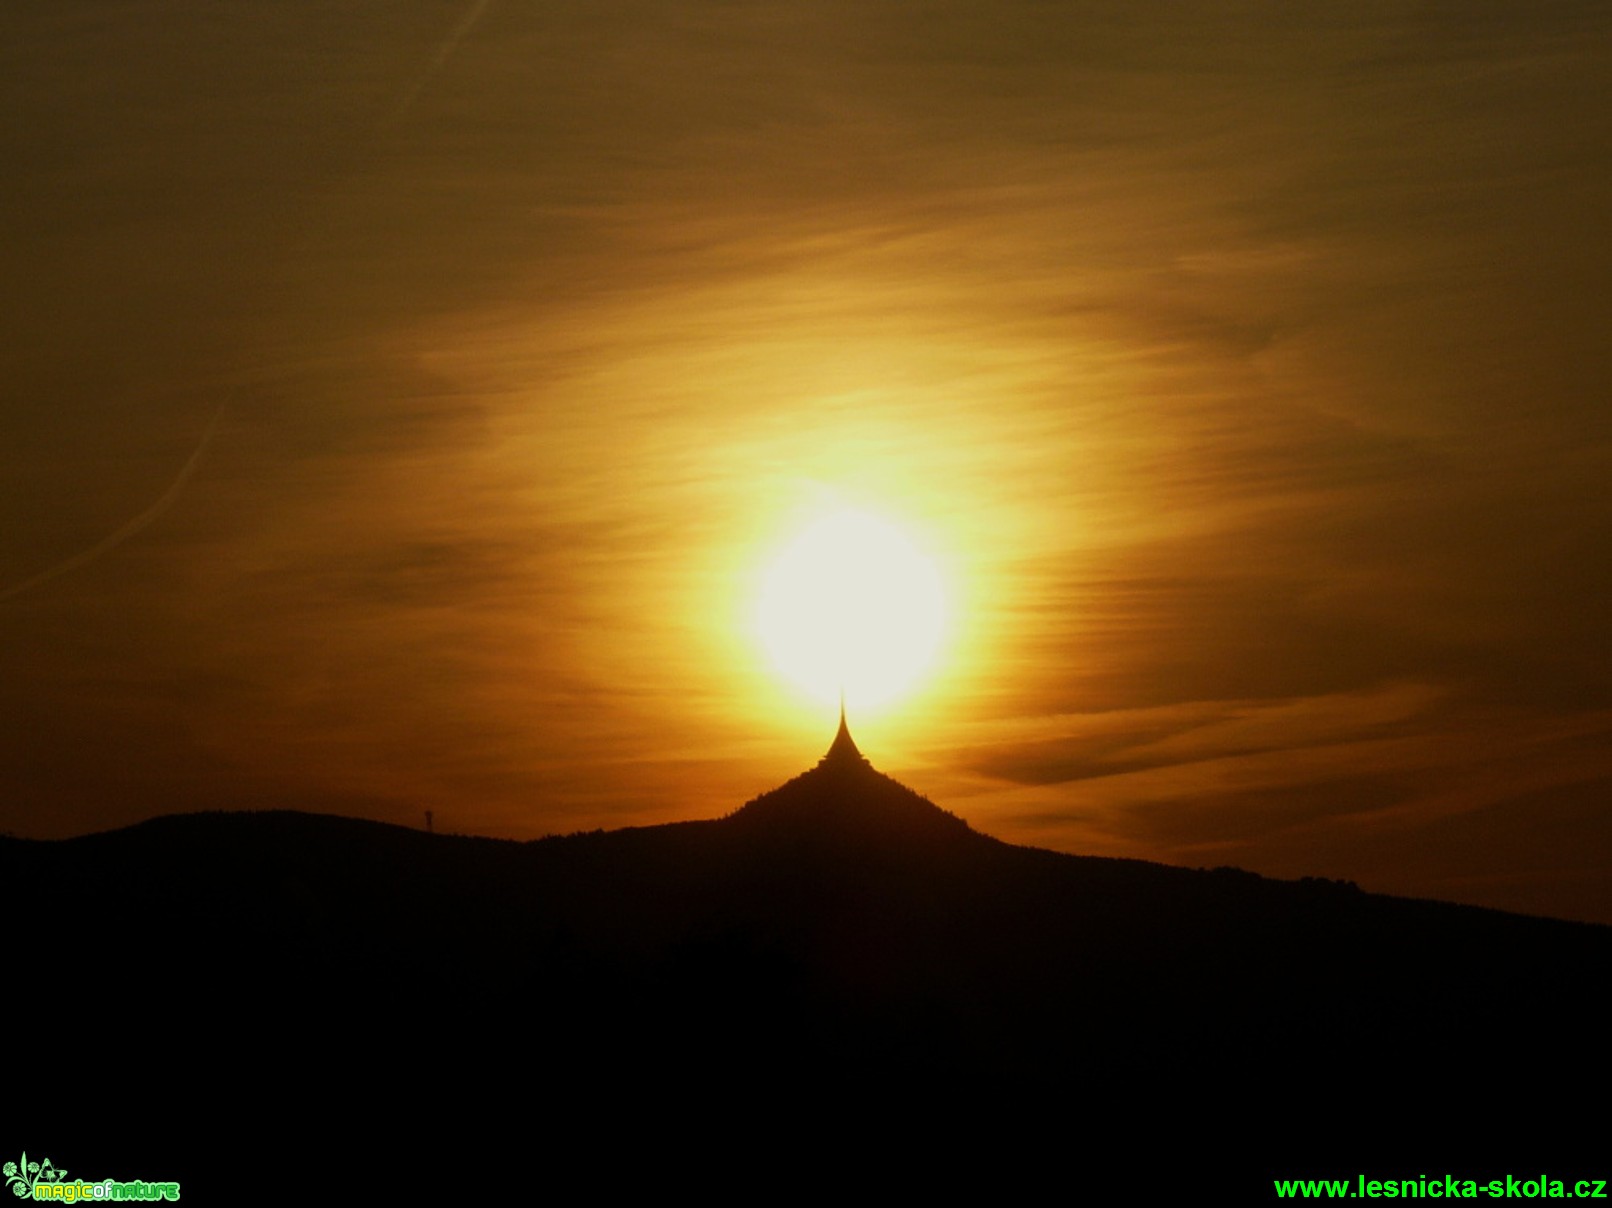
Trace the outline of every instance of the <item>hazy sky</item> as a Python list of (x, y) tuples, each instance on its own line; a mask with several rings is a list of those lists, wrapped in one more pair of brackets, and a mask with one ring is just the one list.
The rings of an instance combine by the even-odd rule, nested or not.
[(873, 762), (994, 835), (1059, 849), (1357, 879), (1362, 886), (1612, 922), (1612, 238), (1612, 10), (1598, 0), (1386, 2), (516, 2), (54, 2), (10, 5), (0, 34), (0, 331), (0, 758), (6, 830), (59, 837), (182, 809), (293, 806), (510, 836), (721, 815), (815, 761), (834, 726), (773, 677), (749, 632), (757, 574), (794, 525), (839, 501), (888, 516), (935, 556), (953, 587), (954, 641), (925, 693), (856, 729)]

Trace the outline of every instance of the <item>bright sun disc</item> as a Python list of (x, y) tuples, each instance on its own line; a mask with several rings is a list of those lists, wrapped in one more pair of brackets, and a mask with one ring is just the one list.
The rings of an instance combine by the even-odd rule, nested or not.
[(845, 510), (816, 521), (794, 539), (767, 572), (760, 595), (758, 621), (760, 639), (777, 669), (818, 701), (836, 702), (843, 687), (848, 702), (863, 708), (885, 705), (911, 688), (932, 663), (944, 629), (946, 601), (935, 565), (892, 525), (867, 513)]

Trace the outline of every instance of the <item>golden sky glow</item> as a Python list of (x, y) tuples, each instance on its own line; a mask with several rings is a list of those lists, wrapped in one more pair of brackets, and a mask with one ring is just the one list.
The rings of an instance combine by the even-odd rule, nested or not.
[(841, 507), (884, 518), (936, 568), (945, 634), (909, 691), (856, 721), (873, 762), (994, 834), (1069, 850), (1357, 879), (1365, 887), (1612, 920), (1612, 654), (1604, 614), (1612, 583), (1612, 367), (1604, 217), (1612, 200), (1612, 18), (1600, 3), (1402, 5), (661, 3), (224, 6), (179, 0), (162, 14), (63, 0), (10, 13), (0, 57), (8, 241), (0, 418), (0, 613), (8, 830), (60, 836), (179, 809), (291, 805), (509, 836), (717, 815), (810, 764), (833, 733), (833, 708), (778, 674), (757, 633), (757, 592), (792, 537)]

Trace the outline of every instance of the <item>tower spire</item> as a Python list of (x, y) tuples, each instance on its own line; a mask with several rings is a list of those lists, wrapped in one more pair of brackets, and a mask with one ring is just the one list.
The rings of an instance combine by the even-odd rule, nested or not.
[(837, 733), (830, 747), (820, 762), (820, 766), (824, 764), (866, 764), (867, 761), (855, 744), (848, 727), (843, 686), (841, 692), (839, 725)]

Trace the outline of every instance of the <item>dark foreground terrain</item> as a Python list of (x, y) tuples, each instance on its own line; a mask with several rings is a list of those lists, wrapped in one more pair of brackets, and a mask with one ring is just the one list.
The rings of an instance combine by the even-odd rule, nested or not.
[(432, 835), (374, 823), (293, 813), (187, 815), (66, 842), (0, 841), (7, 961), (5, 1142), (97, 1175), (182, 1178), (192, 1203), (299, 1202), (296, 1182), (335, 1172), (376, 1199), (427, 1193), (450, 1203), (524, 1187), (535, 1200), (681, 1188), (724, 1198), (966, 1189), (1010, 1200), (1166, 1189), (1237, 1202), (1270, 1202), (1272, 1176), (1612, 1175), (1605, 1109), (1612, 930), (1363, 893), (1350, 886), (1063, 855), (996, 842), (865, 765), (846, 738), (819, 767), (720, 820), (519, 843)]

